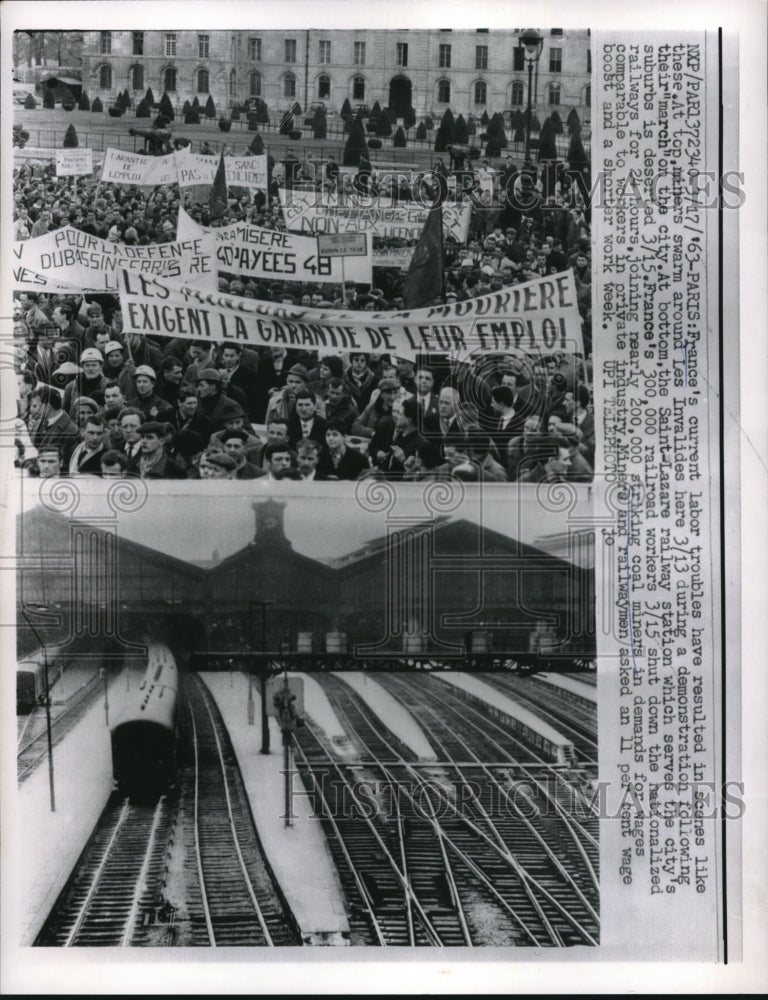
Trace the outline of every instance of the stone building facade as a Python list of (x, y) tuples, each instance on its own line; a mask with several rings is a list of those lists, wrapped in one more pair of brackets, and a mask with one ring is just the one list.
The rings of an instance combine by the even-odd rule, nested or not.
[[(522, 29), (464, 30), (333, 30), (288, 28), (284, 31), (243, 29), (235, 31), (84, 31), (83, 83), (92, 98), (98, 95), (105, 103), (125, 88), (138, 100), (150, 86), (157, 99), (166, 91), (176, 105), (197, 97), (203, 105), (211, 94), (219, 112), (252, 96), (264, 99), (272, 112), (286, 111), (296, 100), (306, 107), (321, 100), (331, 112), (339, 110), (347, 97), (352, 104), (391, 106), (399, 113), (410, 104), (418, 116), (441, 115), (449, 106), (454, 113), (477, 115), (526, 107), (528, 98), (528, 69), (520, 39)], [(540, 117), (556, 110), (562, 117), (575, 107), (582, 121), (589, 120), (591, 63), (589, 30), (553, 29), (543, 32), (542, 54), (533, 69), (532, 102)]]

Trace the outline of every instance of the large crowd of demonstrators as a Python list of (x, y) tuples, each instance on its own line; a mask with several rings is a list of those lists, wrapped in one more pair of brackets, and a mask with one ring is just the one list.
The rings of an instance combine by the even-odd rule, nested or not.
[[(457, 360), (433, 353), (412, 360), (386, 355), (331, 355), (273, 346), (260, 348), (124, 333), (117, 295), (15, 292), (14, 310), (15, 365), (19, 388), (16, 434), (17, 466), (30, 476), (352, 480), (367, 476), (410, 481), (452, 479), (489, 482), (592, 481), (595, 430), (591, 384), (591, 297), (589, 212), (566, 177), (545, 196), (535, 170), (508, 162), (495, 176), (494, 196), (475, 193), (469, 236), (464, 244), (447, 237), (444, 248), (445, 302), (460, 301), (568, 269), (575, 274), (585, 354), (554, 352), (541, 356), (490, 354)], [(242, 222), (273, 229), (285, 228), (276, 187), (303, 183), (310, 172), (297, 162), (275, 168), (269, 192), (230, 192), (229, 210), (212, 222), (207, 204), (196, 203), (175, 185), (152, 189), (102, 184), (94, 178), (56, 178), (52, 165), (25, 165), (14, 170), (14, 238), (21, 241), (66, 226), (130, 246), (174, 241), (180, 204), (199, 224), (216, 226)], [(219, 288), (234, 295), (308, 307), (382, 311), (403, 309), (401, 269), (375, 266), (372, 286), (313, 284), (248, 279), (219, 271)], [(340, 184), (332, 162), (321, 170), (319, 184)], [(415, 195), (404, 180), (397, 189), (397, 200), (406, 202)], [(521, 187), (539, 195), (533, 199), (505, 197)], [(375, 173), (363, 183), (370, 194), (377, 182)], [(405, 245), (403, 241), (382, 239), (373, 245)], [(473, 178), (493, 171), (484, 162)], [(433, 173), (447, 173), (439, 161)]]

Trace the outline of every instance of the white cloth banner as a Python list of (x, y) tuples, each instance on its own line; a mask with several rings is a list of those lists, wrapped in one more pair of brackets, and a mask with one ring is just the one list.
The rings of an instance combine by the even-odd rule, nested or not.
[[(372, 195), (367, 200), (373, 205), (366, 207), (366, 198), (330, 197), (325, 192), (280, 189), (279, 193), (286, 227), (290, 230), (315, 234), (329, 233), (369, 232), (376, 237), (413, 239), (420, 236), (430, 210), (416, 202), (408, 202), (386, 207), (378, 204)], [(443, 232), (445, 237), (452, 236), (459, 242), (467, 242), (472, 207), (470, 203), (458, 205), (448, 203), (443, 205)]]
[(212, 293), (157, 277), (124, 270), (120, 272), (120, 297), (125, 331), (215, 342), (233, 341), (248, 346), (280, 346), (339, 352), (363, 351), (413, 357), (424, 351), (449, 352), (461, 357), (476, 354), (501, 353), (524, 356), (542, 356), (556, 351), (582, 354), (581, 326), (573, 274), (567, 271), (473, 299), (411, 311), (383, 312), (324, 310), (278, 304), (220, 293)]
[(213, 289), (217, 288), (216, 241), (212, 234), (201, 233), (193, 238), (143, 246), (114, 242), (100, 238), (71, 227), (65, 227), (33, 239), (15, 242), (13, 248), (14, 288), (19, 289), (32, 287), (41, 292), (40, 277), (53, 283), (64, 284), (89, 292), (114, 291), (118, 289), (119, 268), (151, 274), (161, 274), (182, 281), (193, 281), (202, 287)]
[(172, 153), (161, 156), (150, 156), (108, 147), (105, 152), (101, 177), (102, 182), (130, 185), (148, 186), (172, 184), (177, 181), (176, 155)]
[[(265, 189), (267, 185), (267, 156), (224, 156), (227, 187), (241, 187), (251, 189)], [(179, 187), (185, 187), (202, 184), (212, 184), (219, 164), (219, 156), (193, 154), (186, 148), (175, 153)]]
[(340, 283), (344, 280), (370, 284), (372, 279), (371, 238), (367, 237), (368, 253), (362, 256), (342, 258), (319, 256), (317, 238), (268, 229), (244, 223), (238, 223), (221, 228), (205, 227), (199, 224), (180, 207), (177, 234), (179, 239), (193, 239), (204, 233), (213, 233), (217, 241), (217, 261), (220, 270), (248, 278), (313, 283)]

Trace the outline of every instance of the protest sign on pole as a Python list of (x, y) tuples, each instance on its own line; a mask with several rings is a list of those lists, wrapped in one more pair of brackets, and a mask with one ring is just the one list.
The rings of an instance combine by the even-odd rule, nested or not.
[(90, 175), (93, 171), (93, 150), (90, 148), (56, 149), (56, 177)]
[(102, 182), (130, 185), (149, 186), (172, 184), (178, 180), (175, 155), (171, 154), (155, 157), (107, 147), (105, 152), (101, 177)]
[(318, 239), (313, 236), (305, 236), (242, 223), (216, 228), (201, 226), (180, 207), (177, 231), (179, 239), (195, 238), (204, 233), (213, 234), (217, 240), (216, 253), (219, 270), (245, 278), (328, 284), (339, 284), (346, 278), (359, 283), (371, 284), (372, 278), (372, 258), (369, 238), (364, 234), (355, 235), (356, 245), (366, 247), (362, 255), (349, 258), (344, 271), (341, 258), (318, 252)]
[(125, 331), (169, 337), (239, 343), (244, 346), (283, 346), (317, 350), (383, 352), (412, 358), (425, 351), (449, 352), (460, 357), (501, 352), (526, 356), (539, 356), (553, 353), (582, 354), (581, 323), (573, 274), (567, 271), (462, 302), (414, 310), (380, 313), (306, 308), (211, 292), (156, 276), (121, 269), (119, 290)]
[[(267, 158), (265, 154), (256, 156), (247, 155), (225, 156), (224, 161), (226, 183), (228, 187), (240, 187), (254, 190), (267, 188)], [(178, 183), (181, 188), (204, 184), (213, 185), (219, 163), (217, 159), (208, 155), (195, 154), (186, 148), (178, 151), (174, 154), (178, 177)]]

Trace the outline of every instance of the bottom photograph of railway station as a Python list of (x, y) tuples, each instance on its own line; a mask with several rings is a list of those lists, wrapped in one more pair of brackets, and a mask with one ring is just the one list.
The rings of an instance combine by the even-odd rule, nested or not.
[(164, 484), (150, 496), (132, 498), (82, 485), (65, 497), (35, 483), (24, 496), (17, 520), (17, 766), (10, 856), (18, 858), (7, 886), (21, 945), (55, 947), (205, 948), (235, 946), (517, 947), (526, 949), (595, 947), (600, 941), (598, 820), (593, 792), (597, 779), (594, 560), (588, 489), (552, 511), (534, 491), (519, 498), (383, 491), (308, 499), (283, 491), (189, 497)]

